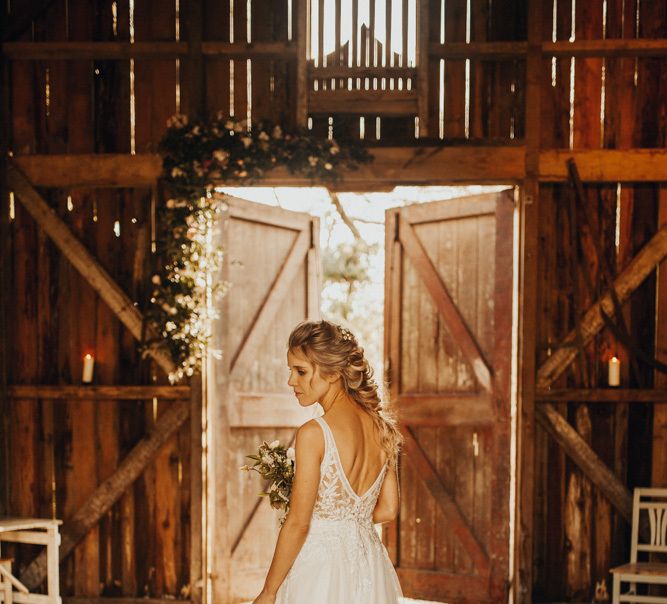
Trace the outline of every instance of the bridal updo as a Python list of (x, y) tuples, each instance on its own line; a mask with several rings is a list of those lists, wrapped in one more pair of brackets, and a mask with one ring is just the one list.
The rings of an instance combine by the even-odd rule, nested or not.
[(288, 344), (290, 350), (299, 351), (312, 363), (318, 366), (321, 374), (326, 377), (335, 374), (340, 375), (346, 392), (354, 401), (371, 415), (379, 434), (381, 444), (392, 463), (395, 463), (403, 438), (398, 428), (395, 417), (380, 399), (377, 385), (373, 377), (373, 371), (355, 337), (349, 330), (333, 323), (324, 320), (302, 322), (290, 334)]

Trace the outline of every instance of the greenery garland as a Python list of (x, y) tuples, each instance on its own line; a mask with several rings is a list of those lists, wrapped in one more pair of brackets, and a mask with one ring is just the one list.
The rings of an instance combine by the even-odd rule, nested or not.
[(174, 382), (198, 372), (211, 337), (212, 322), (217, 316), (215, 310), (217, 300), (225, 293), (228, 285), (214, 279), (222, 265), (223, 252), (212, 240), (213, 228), (219, 215), (226, 210), (225, 196), (215, 190), (216, 185), (247, 185), (257, 181), (273, 168), (283, 165), (292, 173), (319, 183), (330, 184), (340, 180), (342, 169), (356, 169), (358, 165), (373, 160), (368, 151), (355, 141), (342, 144), (333, 139), (318, 138), (303, 130), (288, 132), (278, 125), (263, 123), (248, 126), (248, 122), (219, 114), (210, 121), (189, 121), (186, 115), (177, 114), (168, 120), (166, 133), (160, 144), (163, 161), (164, 179), (171, 193), (158, 215), (161, 235), (158, 246), (163, 263), (160, 271), (152, 276), (153, 289), (147, 319), (158, 327), (158, 337), (146, 342), (145, 351), (154, 346), (166, 346), (177, 368), (169, 377)]

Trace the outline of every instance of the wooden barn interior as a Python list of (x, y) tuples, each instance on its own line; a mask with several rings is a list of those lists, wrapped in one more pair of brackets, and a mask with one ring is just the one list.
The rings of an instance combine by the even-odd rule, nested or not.
[[(613, 602), (611, 569), (631, 562), (635, 489), (667, 487), (667, 3), (653, 0), (6, 0), (2, 5), (0, 140), (0, 569), (0, 601), (55, 603), (54, 576), (64, 604), (220, 604), (251, 601), (262, 583), (277, 532), (276, 515), (257, 496), (259, 482), (246, 481), (237, 468), (260, 441), (289, 440), (302, 420), (285, 384), (285, 337), (298, 320), (319, 316), (317, 218), (230, 198), (219, 224), (224, 254), (222, 277), (232, 285), (220, 304), (214, 338), (223, 358), (208, 357), (201, 372), (171, 383), (174, 360), (160, 347), (145, 348), (153, 276), (163, 262), (156, 248), (157, 217), (170, 196), (159, 148), (172, 115), (205, 120), (220, 113), (255, 123), (265, 120), (324, 139), (356, 139), (374, 159), (327, 185), (331, 191), (387, 191), (399, 186), (506, 185), (503, 192), (387, 211), (384, 373), (406, 437), (401, 463), (402, 500), (399, 518), (382, 531), (406, 597), (450, 604)], [(255, 184), (302, 187), (324, 184), (278, 166)], [(652, 528), (654, 574), (665, 579), (665, 531)], [(657, 602), (665, 587), (639, 587), (639, 602)], [(86, 353), (95, 356), (94, 381), (81, 383)], [(447, 252), (452, 232), (458, 237), (458, 255)], [(16, 518), (42, 520), (16, 529)], [(667, 527), (667, 504), (655, 516)]]

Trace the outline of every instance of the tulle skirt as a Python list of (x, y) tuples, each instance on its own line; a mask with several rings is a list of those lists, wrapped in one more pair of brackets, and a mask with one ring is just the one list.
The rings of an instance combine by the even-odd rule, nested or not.
[(313, 519), (305, 542), (277, 595), (276, 604), (398, 604), (402, 594), (398, 578), (389, 557), (372, 524), (361, 524), (354, 520), (323, 520)]

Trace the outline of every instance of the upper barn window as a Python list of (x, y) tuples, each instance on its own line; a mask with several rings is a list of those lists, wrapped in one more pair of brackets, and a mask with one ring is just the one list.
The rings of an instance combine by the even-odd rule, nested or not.
[(387, 0), (383, 3), (372, 0), (310, 0), (308, 7), (309, 34), (308, 39), (308, 109), (310, 115), (352, 114), (359, 117), (359, 134), (363, 139), (367, 120), (371, 119), (375, 138), (380, 138), (380, 117), (400, 117), (414, 120), (418, 129), (417, 65), (417, 0)]
[(315, 67), (343, 66), (348, 67), (414, 67), (416, 55), (416, 0), (388, 0), (384, 3), (371, 0), (341, 0), (334, 2), (326, 2), (322, 0), (310, 0), (310, 35), (309, 58)]

